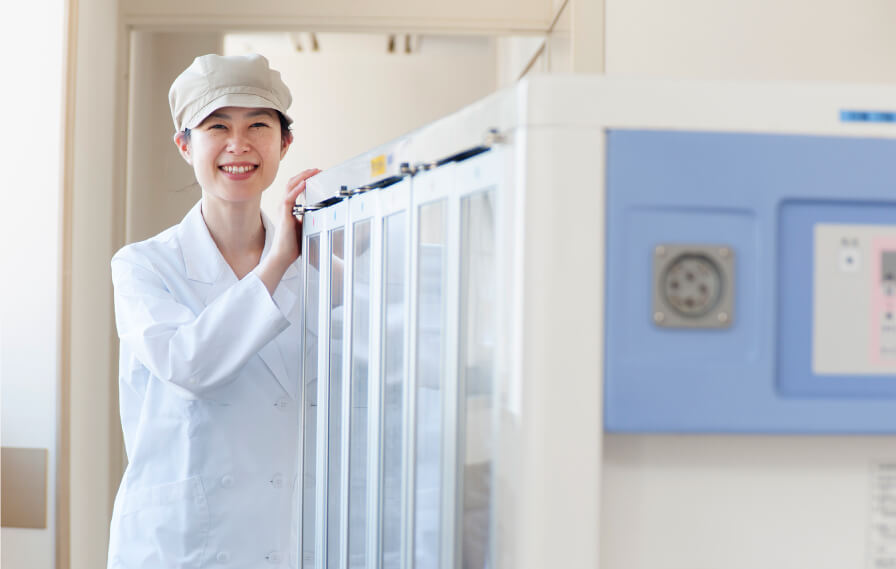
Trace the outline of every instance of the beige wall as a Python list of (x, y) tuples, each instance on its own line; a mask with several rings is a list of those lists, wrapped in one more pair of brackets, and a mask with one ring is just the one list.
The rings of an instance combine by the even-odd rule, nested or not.
[(886, 0), (755, 0), (748, 2), (733, 0), (684, 0), (676, 2), (649, 0), (606, 0), (606, 73), (613, 74), (730, 79), (824, 80), (863, 82), (896, 81), (896, 66), (892, 62), (896, 50), (896, 3)]
[(551, 16), (543, 30), (539, 33), (522, 36), (498, 36), (498, 86), (510, 85), (522, 76), (537, 73), (603, 73), (605, 65), (604, 24), (604, 0), (551, 0)]
[(896, 16), (896, 4), (883, 0), (825, 0), (821, 2), (760, 0), (754, 2), (697, 0), (670, 3), (653, 0), (551, 0), (552, 23), (547, 28), (544, 61), (537, 61), (532, 71), (553, 72), (602, 72), (615, 75), (681, 78), (769, 80), (805, 80), (867, 82), (896, 82), (896, 67), (892, 63), (892, 54), (896, 53), (896, 34), (892, 31)]
[(172, 140), (174, 128), (169, 109), (168, 90), (175, 77), (192, 62), (194, 57), (207, 53), (219, 53), (222, 45), (222, 33), (169, 33), (135, 32), (131, 39), (128, 138), (128, 175), (126, 242), (133, 242), (148, 238), (180, 221), (188, 210), (200, 198), (200, 189), (196, 184), (192, 168), (183, 160)]
[(602, 73), (604, 69), (604, 0), (554, 0), (554, 16), (547, 37), (546, 61), (545, 65), (550, 72)]
[(64, 331), (70, 338), (70, 370), (62, 370), (70, 391), (70, 424), (63, 430), (69, 441), (70, 476), (68, 481), (70, 517), (68, 523), (71, 567), (87, 569), (105, 566), (113, 482), (120, 469), (120, 429), (117, 424), (117, 384), (114, 363), (116, 348), (112, 309), (109, 260), (120, 238), (123, 215), (124, 122), (121, 113), (124, 109), (125, 78), (122, 63), (127, 61), (127, 44), (123, 43), (116, 0), (90, 0), (77, 3), (77, 51), (69, 54), (75, 61), (74, 107), (72, 139), (66, 141), (71, 150), (69, 197), (71, 204), (68, 232), (71, 250), (70, 262), (71, 302), (62, 307), (69, 312), (70, 328)]
[(511, 33), (515, 31), (540, 31), (546, 29), (550, 16), (549, 0), (452, 0), (380, 0), (373, 2), (362, 0), (257, 0), (253, 2), (238, 0), (156, 0), (151, 2), (143, 0), (120, 0), (124, 19), (140, 25), (170, 28), (249, 30), (268, 29), (334, 31), (402, 31), (436, 33)]
[(496, 37), (497, 73), (497, 87), (503, 87), (511, 85), (528, 73), (547, 71), (545, 54), (546, 44), (546, 32), (534, 35)]

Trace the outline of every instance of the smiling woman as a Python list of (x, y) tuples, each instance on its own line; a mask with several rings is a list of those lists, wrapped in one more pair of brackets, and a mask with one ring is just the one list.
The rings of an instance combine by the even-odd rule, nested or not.
[(263, 56), (201, 56), (173, 82), (169, 96), (178, 150), (192, 169), (203, 194), (181, 223), (152, 238), (123, 247), (112, 260), (116, 323), (120, 340), (120, 407), (128, 462), (115, 503), (110, 536), (109, 567), (125, 569), (204, 565), (208, 560), (247, 568), (280, 559), (289, 549), (291, 504), (288, 493), (294, 486), (298, 427), (297, 391), (301, 279), (298, 264), (301, 225), (292, 215), (292, 207), (316, 169), (306, 170), (289, 180), (275, 226), (260, 210), (261, 194), (271, 185), (292, 140), (287, 109), (292, 101), (289, 91)]

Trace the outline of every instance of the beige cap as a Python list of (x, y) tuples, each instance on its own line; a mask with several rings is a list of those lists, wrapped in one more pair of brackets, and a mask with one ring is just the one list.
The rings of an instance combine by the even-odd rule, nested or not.
[(169, 102), (176, 131), (180, 132), (187, 128), (194, 128), (216, 109), (229, 106), (257, 108), (271, 108), (283, 114), (289, 124), (294, 121), (285, 113), (292, 101), (290, 91), (282, 80), (279, 72), (270, 68), (267, 58), (257, 54), (238, 56), (224, 56), (210, 54), (196, 57), (192, 64), (175, 79), (169, 91)]

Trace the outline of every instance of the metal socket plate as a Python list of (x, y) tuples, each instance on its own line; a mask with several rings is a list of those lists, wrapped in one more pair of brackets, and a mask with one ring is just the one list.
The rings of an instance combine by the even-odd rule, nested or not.
[(724, 245), (702, 244), (659, 244), (653, 250), (653, 321), (658, 326), (668, 328), (714, 329), (727, 328), (732, 325), (734, 316), (735, 254), (731, 247)]

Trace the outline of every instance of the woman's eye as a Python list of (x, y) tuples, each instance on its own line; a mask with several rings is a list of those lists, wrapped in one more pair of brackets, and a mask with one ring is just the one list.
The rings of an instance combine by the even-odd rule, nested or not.
[(252, 125), (250, 126), (255, 127), (267, 127), (269, 126), (265, 123), (262, 123), (258, 122), (260, 123), (255, 123)]
[(210, 129), (225, 129), (226, 127), (224, 125), (220, 124), (214, 124), (209, 126)]

